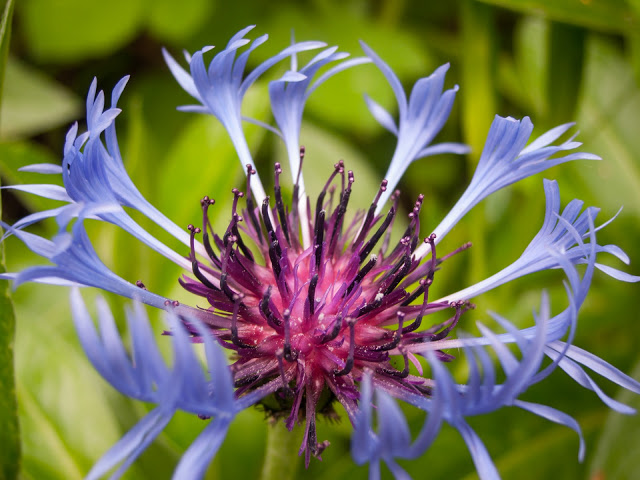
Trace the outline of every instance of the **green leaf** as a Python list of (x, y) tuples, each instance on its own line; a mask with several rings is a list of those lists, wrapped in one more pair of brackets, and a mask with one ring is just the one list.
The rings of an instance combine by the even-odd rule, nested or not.
[(630, 35), (627, 40), (628, 44), (629, 53), (629, 57), (630, 63), (633, 69), (637, 85), (640, 85), (640, 33), (635, 35)]
[(513, 60), (509, 57), (502, 57), (500, 63), (499, 80), (502, 93), (532, 117), (537, 124), (537, 118), (543, 118), (547, 115), (548, 107), (547, 91), (548, 47), (548, 40), (549, 22), (543, 19), (534, 17), (525, 17), (517, 21), (513, 35), (514, 49)]
[[(13, 185), (39, 183), (54, 183), (62, 185), (62, 180), (61, 176), (51, 175), (45, 175), (34, 173), (18, 171), (20, 168), (28, 165), (42, 163), (59, 163), (59, 159), (50, 152), (41, 146), (34, 143), (25, 142), (0, 143), (0, 173), (7, 183)], [(44, 210), (48, 208), (53, 208), (60, 205), (59, 202), (55, 202), (35, 195), (16, 191), (15, 193), (26, 208), (32, 211)]]
[(583, 162), (566, 166), (586, 182), (604, 211), (614, 212), (621, 206), (625, 207), (623, 215), (640, 215), (640, 166), (637, 160), (640, 156), (640, 138), (637, 134), (637, 126), (640, 121), (640, 89), (635, 82), (632, 69), (614, 44), (599, 37), (592, 36), (588, 42), (587, 61), (582, 99), (577, 117), (581, 132), (580, 138), (588, 140), (588, 149), (604, 158), (601, 162)]
[(77, 97), (64, 87), (48, 78), (43, 74), (9, 57), (7, 64), (5, 86), (5, 97), (2, 107), (1, 113), (3, 121), (0, 127), (0, 138), (4, 139), (30, 136), (38, 134), (64, 124), (77, 117), (81, 110), (81, 102)]
[(8, 56), (11, 30), (11, 26), (14, 6), (14, 0), (8, 0), (6, 3), (0, 24), (0, 102), (1, 104), (4, 81), (6, 74), (5, 70)]
[[(461, 91), (463, 136), (465, 143), (471, 146), (472, 152), (469, 157), (472, 171), (479, 159), (488, 132), (496, 111), (495, 90), (494, 86), (495, 56), (494, 21), (493, 8), (468, 0), (462, 3), (463, 48), (462, 63), (462, 77), (461, 82), (465, 89)], [(469, 279), (472, 283), (486, 276), (485, 247), (484, 242), (485, 222), (483, 211), (477, 208), (469, 216), (471, 227), (479, 240), (474, 242), (474, 254)]]
[(550, 108), (550, 117), (547, 123), (551, 126), (575, 120), (575, 112), (581, 85), (582, 77), (585, 37), (585, 29), (555, 22), (551, 24), (549, 44), (550, 49), (547, 88), (547, 97)]
[(606, 1), (586, 0), (478, 0), (482, 2), (533, 15), (540, 16), (553, 20), (599, 30), (616, 33), (626, 32), (631, 33), (640, 29), (640, 16), (624, 0), (612, 0)]
[[(597, 445), (591, 466), (589, 478), (596, 479), (635, 479), (640, 469), (640, 437), (638, 433), (640, 429), (640, 415), (627, 416), (611, 411), (605, 424), (604, 430)], [(634, 408), (640, 409), (640, 396), (628, 390), (622, 390), (621, 394), (617, 396), (617, 400)], [(640, 363), (638, 363), (630, 376), (636, 379), (640, 378)]]
[[(160, 211), (176, 221), (199, 224), (201, 215), (199, 201), (204, 195), (215, 196), (216, 201), (232, 200), (231, 188), (238, 186), (237, 179), (242, 177), (244, 168), (240, 163), (226, 131), (218, 121), (210, 115), (194, 116), (184, 115), (188, 124), (167, 154), (162, 166), (162, 173), (156, 186), (157, 205)], [(243, 115), (265, 121), (268, 110), (268, 96), (265, 89), (257, 85), (249, 92), (248, 97), (244, 103), (247, 108)], [(244, 124), (245, 132), (250, 149), (254, 153), (264, 137), (265, 130), (253, 125)], [(268, 177), (262, 169), (262, 177)], [(177, 197), (173, 192), (182, 192)], [(215, 209), (219, 211), (217, 203)]]
[[(14, 350), (15, 320), (13, 306), (8, 291), (8, 282), (0, 279), (0, 426), (0, 446), (0, 480), (8, 480), (15, 479), (19, 470), (20, 456), (20, 435), (18, 421), (14, 374)], [(4, 244), (0, 244), (0, 273), (5, 272), (4, 261)], [(0, 235), (4, 232), (0, 228)]]
[[(21, 451), (14, 373), (14, 352), (15, 320), (13, 306), (8, 291), (8, 282), (0, 279), (0, 426), (0, 446), (0, 480), (12, 480), (17, 478), (19, 468)], [(14, 4), (13, 0), (9, 0), (6, 4), (0, 23), (0, 101), (2, 97), (2, 87), (5, 74), (5, 67), (8, 54), (12, 16)], [(0, 273), (5, 272), (4, 259), (4, 244), (0, 244)], [(0, 200), (0, 212), (2, 212), (2, 204)], [(0, 227), (0, 235), (3, 233)]]
[[(68, 305), (68, 290), (45, 285), (27, 284), (15, 291), (16, 316), (19, 320), (16, 341), (16, 371), (24, 454), (22, 472), (35, 479), (68, 479), (83, 478), (97, 459), (116, 443), (123, 433), (112, 411), (111, 400), (113, 392), (94, 369), (82, 350), (76, 336)], [(94, 302), (88, 300), (87, 304), (91, 310)], [(12, 253), (12, 263), (16, 262), (16, 255)], [(46, 314), (42, 313), (45, 304)], [(121, 312), (113, 312), (121, 316)]]
[(192, 0), (188, 2), (177, 2), (173, 0), (153, 0), (149, 5), (148, 28), (158, 39), (175, 42), (183, 42), (192, 36), (194, 32), (201, 28), (209, 19), (210, 14), (215, 2), (211, 0)]
[(26, 45), (35, 59), (42, 62), (70, 63), (107, 54), (128, 43), (136, 34), (146, 19), (147, 13), (145, 0), (111, 0), (107, 2), (78, 0), (30, 0), (21, 3), (19, 12)]

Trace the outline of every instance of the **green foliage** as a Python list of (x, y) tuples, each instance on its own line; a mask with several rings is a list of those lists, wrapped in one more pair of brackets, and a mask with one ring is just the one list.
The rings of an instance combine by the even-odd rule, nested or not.
[(618, 33), (624, 33), (637, 31), (639, 23), (638, 9), (631, 6), (626, 0), (611, 0), (605, 1), (589, 0), (481, 0), (480, 1), (520, 12), (544, 17), (553, 20), (565, 23), (582, 26), (592, 29)]
[[(13, 306), (8, 289), (8, 282), (0, 280), (0, 426), (0, 446), (0, 480), (13, 480), (18, 477), (21, 449), (15, 386), (14, 369), (14, 353), (15, 319)], [(11, 27), (14, 4), (13, 0), (9, 0), (6, 4), (0, 22), (0, 100), (1, 100), (10, 40)], [(6, 272), (4, 257), (4, 245), (0, 245), (0, 273)], [(0, 212), (2, 212), (2, 204), (0, 200)], [(4, 233), (0, 227), (0, 236)]]
[[(465, 0), (457, 2), (382, 1), (287, 1), (276, 5), (250, 0), (243, 2), (120, 0), (90, 3), (85, 0), (24, 0), (18, 4), (10, 59), (7, 64), (8, 22), (1, 24), (0, 78), (6, 74), (0, 131), (0, 173), (5, 183), (38, 183), (39, 175), (16, 171), (29, 163), (58, 163), (68, 123), (82, 117), (82, 102), (94, 74), (107, 93), (124, 74), (133, 74), (121, 100), (118, 130), (125, 164), (134, 182), (149, 201), (179, 225), (200, 222), (199, 200), (204, 194), (216, 197), (214, 228), (224, 228), (231, 206), (231, 187), (245, 188), (242, 171), (230, 142), (215, 118), (174, 111), (176, 106), (193, 102), (175, 84), (161, 58), (160, 47), (166, 46), (174, 53), (208, 44), (225, 45), (230, 35), (248, 24), (257, 23), (256, 35), (269, 32), (270, 40), (251, 55), (252, 66), (289, 43), (292, 27), (297, 40), (321, 39), (359, 57), (358, 39), (364, 40), (392, 66), (407, 87), (442, 63), (451, 62), (446, 87), (460, 84), (459, 96), (447, 126), (437, 141), (467, 141), (475, 150), (468, 159), (447, 155), (416, 161), (401, 183), (401, 209), (410, 206), (419, 192), (425, 194), (422, 222), (424, 235), (439, 222), (469, 182), (494, 114), (532, 117), (538, 134), (560, 123), (576, 120), (585, 149), (603, 157), (603, 161), (567, 165), (544, 174), (559, 180), (564, 203), (576, 197), (603, 208), (603, 220), (625, 205), (619, 219), (600, 233), (605, 243), (618, 243), (633, 259), (630, 271), (637, 274), (640, 255), (640, 137), (636, 134), (640, 118), (640, 3), (636, 0)], [(20, 287), (14, 297), (17, 315), (16, 368), (24, 460), (19, 474), (26, 479), (82, 478), (98, 458), (149, 409), (113, 393), (87, 361), (75, 337), (64, 290), (33, 285)], [(527, 400), (547, 402), (577, 417), (587, 434), (587, 466), (577, 463), (577, 440), (574, 433), (518, 411), (504, 411), (473, 422), (505, 478), (583, 478), (589, 473), (630, 479), (640, 468), (640, 456), (633, 454), (638, 425), (611, 417), (591, 392), (578, 388), (559, 372), (528, 394)], [(394, 138), (371, 119), (361, 95), (363, 91), (394, 113), (394, 97), (383, 77), (371, 64), (343, 72), (320, 87), (309, 100), (300, 142), (306, 146), (305, 181), (313, 199), (334, 163), (342, 157), (357, 178), (350, 205), (367, 208), (394, 149)], [(539, 228), (543, 218), (542, 175), (506, 189), (475, 209), (441, 244), (443, 253), (471, 240), (473, 249), (446, 262), (437, 275), (433, 295), (446, 294), (513, 262)], [(636, 361), (640, 327), (634, 317), (637, 288), (598, 276), (582, 313), (576, 343), (628, 371)], [(88, 224), (103, 261), (128, 281), (143, 280), (153, 291), (181, 301), (195, 302), (176, 282), (181, 271), (122, 232), (108, 226)], [(260, 475), (267, 429), (260, 412), (252, 410), (238, 417), (207, 478), (255, 478)], [(521, 280), (478, 299), (478, 309), (464, 317), (462, 329), (473, 331), (475, 320), (486, 320), (489, 308), (523, 326), (532, 324), (531, 308), (538, 305), (541, 288), (550, 288), (553, 298), (564, 298), (560, 277), (551, 273)], [(164, 478), (205, 424), (193, 416), (179, 415), (128, 474), (127, 479)], [(447, 428), (423, 458), (402, 464), (416, 478), (468, 478), (476, 471), (457, 432)], [(366, 468), (355, 466), (348, 453), (351, 428), (343, 411), (341, 424), (318, 424), (318, 439), (332, 442), (320, 462), (313, 461), (304, 478), (367, 478)], [(0, 416), (16, 411), (9, 376), (12, 318), (3, 292), (0, 313), (0, 356)], [(283, 161), (284, 151), (277, 137), (252, 125), (244, 125), (264, 183), (272, 182), (272, 162)], [(18, 193), (4, 197), (6, 220), (51, 206), (51, 202)], [(244, 114), (270, 122), (265, 83), (255, 84), (244, 105)], [(17, 467), (17, 430), (0, 428), (0, 458), (12, 477)], [(6, 241), (8, 268), (14, 272), (34, 263), (33, 256), (11, 238)], [(136, 217), (145, 228), (182, 254), (186, 250), (147, 221)], [(407, 407), (414, 434), (422, 426), (423, 415)], [(46, 221), (36, 231), (52, 236), (57, 226)], [(287, 171), (284, 190), (291, 188)]]
[(0, 131), (0, 139), (12, 139), (33, 136), (63, 125), (76, 118), (81, 114), (81, 100), (63, 86), (49, 79), (45, 75), (30, 68), (16, 60), (9, 58), (7, 63), (4, 92), (6, 96), (2, 104), (2, 116), (3, 122)]
[(114, 0), (107, 2), (76, 0), (26, 0), (20, 6), (21, 24), (28, 42), (28, 48), (33, 57), (44, 63), (69, 63), (95, 57), (108, 55), (116, 49), (126, 45), (136, 34), (146, 15), (145, 2), (141, 0)]
[[(640, 429), (640, 416), (629, 417), (611, 412), (608, 416), (601, 436), (599, 440), (589, 469), (591, 478), (613, 478), (623, 480), (631, 480), (637, 477), (639, 472), (637, 457), (640, 452), (640, 437), (637, 433)], [(624, 391), (617, 399), (639, 410), (640, 407), (638, 396)], [(632, 373), (637, 379), (640, 374), (640, 363), (638, 363)], [(624, 448), (619, 447), (624, 444)]]

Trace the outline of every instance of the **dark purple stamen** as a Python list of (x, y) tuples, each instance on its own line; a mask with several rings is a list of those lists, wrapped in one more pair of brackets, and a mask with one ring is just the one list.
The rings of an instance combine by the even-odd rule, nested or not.
[(211, 199), (207, 196), (204, 196), (201, 200), (201, 205), (203, 212), (203, 243), (208, 256), (213, 263), (219, 267), (221, 265), (220, 261), (213, 248), (210, 241), (209, 232), (211, 230), (211, 225), (208, 216), (208, 208), (215, 204), (215, 200)]
[(270, 302), (272, 291), (272, 286), (269, 286), (260, 303), (260, 311), (263, 315), (269, 326), (273, 329), (279, 331), (282, 324), (280, 320), (276, 318), (272, 311), (270, 306)]
[(256, 346), (244, 343), (238, 336), (238, 326), (237, 328), (238, 311), (244, 297), (244, 295), (235, 295), (234, 300), (234, 304), (232, 318), (231, 329), (231, 335), (232, 343), (237, 346), (241, 348), (256, 348)]
[[(407, 228), (401, 240), (390, 248), (391, 231), (398, 211), (399, 191), (393, 193), (388, 214), (377, 216), (375, 212), (387, 187), (387, 180), (383, 181), (368, 211), (355, 213), (351, 222), (346, 221), (355, 176), (339, 160), (324, 186), (313, 209), (308, 197), (300, 198), (301, 178), (299, 171), (293, 190), (293, 205), (289, 209), (282, 197), (281, 165), (275, 164), (274, 207), (269, 206), (269, 196), (257, 207), (251, 193), (251, 178), (256, 172), (248, 165), (246, 194), (234, 188), (230, 222), (222, 236), (214, 234), (207, 210), (215, 202), (207, 197), (202, 198), (202, 230), (190, 225), (190, 258), (194, 278), (181, 278), (180, 283), (186, 290), (207, 299), (210, 331), (222, 346), (234, 352), (231, 370), (238, 397), (258, 392), (267, 395), (262, 405), (275, 417), (286, 417), (286, 426), (291, 429), (299, 421), (307, 419), (302, 447), (307, 464), (311, 455), (319, 456), (328, 443), (317, 441), (316, 412), (332, 412), (331, 403), (338, 400), (350, 414), (357, 410), (358, 394), (357, 385), (365, 371), (372, 372), (372, 382), (427, 396), (431, 394), (428, 381), (409, 372), (410, 346), (445, 339), (457, 324), (462, 314), (474, 306), (466, 302), (429, 302), (429, 290), (440, 262), (469, 247), (465, 245), (441, 259), (436, 258), (435, 234), (424, 240), (431, 246), (431, 258), (422, 264), (412, 255), (419, 241), (420, 211), (425, 197), (419, 196), (412, 207)], [(426, 315), (452, 307), (456, 313), (441, 324), (424, 326)], [(203, 232), (204, 260), (196, 256), (196, 234)], [(404, 359), (404, 369), (398, 370), (391, 361), (398, 355)], [(436, 348), (435, 352), (440, 361), (448, 361), (453, 357)], [(246, 210), (240, 210), (241, 198), (246, 201)], [(300, 172), (305, 151), (300, 149)], [(190, 328), (195, 342), (199, 333)], [(167, 307), (178, 304), (167, 299)]]
[(312, 278), (309, 285), (308, 292), (308, 298), (310, 315), (314, 315), (315, 305), (315, 292), (318, 281), (318, 274), (316, 273)]
[(246, 189), (247, 193), (246, 200), (247, 212), (248, 212), (250, 221), (256, 233), (259, 244), (263, 242), (262, 231), (257, 217), (255, 213), (255, 204), (251, 194), (251, 176), (256, 174), (256, 170), (250, 164), (246, 164), (247, 174), (247, 187)]
[(324, 225), (325, 215), (325, 211), (323, 210), (318, 213), (316, 220), (314, 240), (315, 248), (315, 262), (316, 270), (319, 271), (322, 259), (323, 249)]
[(360, 233), (354, 243), (354, 246), (358, 245), (363, 242), (365, 237), (369, 230), (372, 225), (379, 200), (381, 196), (387, 189), (388, 182), (385, 178), (381, 183), (380, 187), (374, 199), (367, 212), (367, 214), (362, 227)]
[(349, 349), (348, 353), (347, 360), (343, 369), (334, 372), (336, 376), (343, 376), (349, 374), (352, 369), (354, 364), (355, 344), (355, 329), (356, 319), (347, 319), (347, 324), (349, 328)]
[(360, 265), (366, 259), (391, 223), (395, 215), (395, 209), (392, 207), (386, 217), (382, 224), (371, 238), (359, 252), (360, 260)]
[(280, 163), (275, 163), (275, 179), (274, 192), (276, 200), (276, 207), (281, 227), (288, 244), (291, 245), (288, 228), (288, 224), (280, 187), (279, 177), (282, 172)]
[(298, 352), (292, 349), (291, 343), (290, 322), (290, 312), (287, 308), (283, 312), (284, 338), (284, 348), (283, 346), (284, 359), (289, 362), (293, 362), (297, 360), (298, 356)]
[(195, 235), (201, 232), (201, 229), (190, 224), (189, 224), (187, 228), (190, 233), (190, 240), (192, 271), (196, 277), (202, 284), (211, 289), (219, 291), (220, 289), (211, 282), (200, 270), (199, 263), (196, 258), (195, 251)]

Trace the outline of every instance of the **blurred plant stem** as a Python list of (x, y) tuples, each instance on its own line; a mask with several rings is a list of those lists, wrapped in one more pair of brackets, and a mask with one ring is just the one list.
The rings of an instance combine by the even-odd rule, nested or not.
[(298, 453), (300, 438), (299, 432), (303, 429), (297, 424), (292, 431), (288, 431), (283, 421), (279, 420), (268, 426), (265, 457), (261, 474), (261, 480), (294, 480), (300, 459)]
[(584, 60), (585, 30), (576, 26), (553, 22), (551, 26), (549, 48), (550, 46), (547, 86), (547, 99), (550, 105), (553, 105), (553, 118), (548, 118), (546, 127), (551, 127), (561, 123), (575, 121), (575, 113), (580, 91), (583, 76), (582, 72)]
[[(479, 160), (485, 140), (496, 111), (495, 89), (495, 56), (496, 44), (494, 36), (495, 28), (493, 7), (481, 4), (473, 0), (464, 0), (461, 5), (462, 45), (462, 78), (461, 83), (465, 89), (461, 90), (462, 120), (464, 142), (471, 146), (472, 152), (468, 157), (469, 161), (468, 170), (473, 173)], [(473, 232), (474, 244), (474, 252), (469, 277), (466, 281), (471, 284), (481, 280), (486, 276), (487, 269), (486, 262), (485, 229), (486, 225), (484, 209), (476, 208), (469, 213), (469, 225)]]
[[(14, 480), (18, 475), (20, 460), (20, 440), (14, 372), (14, 358), (15, 318), (12, 304), (8, 291), (8, 283), (0, 280), (0, 441), (0, 480)], [(7, 0), (0, 24), (0, 101), (9, 47), (9, 42), (14, 1)], [(0, 246), (0, 272), (4, 272), (4, 245), (3, 242)], [(2, 210), (2, 205), (0, 200), (0, 213)]]

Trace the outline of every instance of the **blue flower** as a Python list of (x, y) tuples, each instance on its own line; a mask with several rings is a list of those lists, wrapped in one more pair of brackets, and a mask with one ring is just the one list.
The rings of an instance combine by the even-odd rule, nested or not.
[[(422, 350), (428, 361), (433, 373), (433, 395), (429, 398), (406, 391), (401, 397), (382, 384), (376, 391), (379, 432), (374, 434), (371, 413), (371, 392), (370, 379), (366, 377), (362, 397), (363, 404), (355, 423), (352, 445), (352, 455), (357, 463), (370, 462), (370, 479), (380, 478), (378, 462), (384, 460), (396, 477), (400, 478), (395, 458), (415, 458), (423, 454), (436, 437), (442, 423), (446, 422), (459, 431), (468, 447), (479, 475), (483, 480), (498, 479), (499, 475), (481, 439), (468, 423), (466, 418), (490, 413), (505, 407), (514, 406), (528, 411), (553, 422), (564, 425), (576, 431), (580, 439), (579, 459), (583, 459), (585, 448), (580, 427), (573, 418), (549, 406), (522, 401), (518, 398), (532, 384), (541, 365), (548, 339), (547, 328), (556, 320), (550, 316), (549, 297), (543, 293), (540, 310), (536, 318), (536, 326), (528, 331), (534, 334), (528, 338), (507, 320), (495, 314), (491, 315), (518, 345), (522, 353), (519, 361), (506, 346), (505, 340), (481, 324), (477, 324), (483, 336), (478, 338), (463, 338), (457, 341), (458, 347), (464, 348), (469, 368), (469, 378), (467, 384), (461, 385), (457, 383), (434, 352), (437, 347)], [(406, 421), (390, 395), (394, 395), (415, 406), (428, 412), (428, 417), (415, 442), (411, 443)], [(569, 308), (556, 317), (570, 315), (571, 323), (575, 323), (579, 306), (576, 302), (590, 283), (591, 273), (587, 271), (583, 281), (573, 285), (575, 291), (569, 290)], [(500, 383), (492, 360), (482, 345), (488, 345), (497, 356), (506, 377), (505, 381)], [(575, 280), (577, 275), (572, 264), (566, 263), (568, 278)], [(594, 249), (589, 254), (592, 269), (595, 261)], [(589, 249), (583, 245), (583, 252)]]
[[(552, 157), (562, 152), (582, 146), (572, 138), (557, 146), (550, 145), (567, 131), (574, 124), (564, 124), (550, 130), (525, 147), (533, 130), (533, 125), (528, 116), (519, 121), (510, 117), (504, 118), (496, 115), (491, 127), (477, 167), (469, 186), (452, 209), (434, 230), (437, 236), (436, 243), (440, 242), (444, 237), (468, 211), (489, 195), (511, 184), (557, 165), (578, 159), (599, 160), (598, 156), (589, 153), (577, 152), (561, 157)], [(418, 250), (418, 255), (423, 256), (429, 252), (428, 244)]]
[[(180, 110), (211, 114), (216, 117), (226, 129), (235, 147), (242, 165), (249, 165), (256, 169), (243, 132), (242, 125), (241, 105), (244, 96), (253, 83), (265, 72), (277, 63), (299, 52), (320, 48), (326, 44), (319, 42), (301, 42), (288, 47), (259, 65), (245, 76), (245, 69), (250, 53), (269, 39), (267, 35), (260, 36), (252, 42), (248, 49), (236, 57), (237, 50), (250, 42), (243, 37), (255, 26), (250, 26), (241, 30), (230, 39), (226, 48), (214, 57), (207, 70), (204, 61), (203, 55), (214, 47), (206, 47), (192, 55), (185, 55), (191, 71), (190, 75), (171, 57), (167, 51), (163, 50), (164, 57), (171, 71), (184, 90), (197, 100), (202, 105), (184, 106)], [(252, 188), (258, 204), (261, 204), (266, 195), (257, 176)]]
[[(174, 359), (173, 368), (168, 368), (158, 349), (145, 312), (141, 304), (134, 304), (134, 310), (127, 310), (127, 320), (133, 343), (131, 356), (126, 352), (110, 311), (105, 301), (99, 297), (97, 303), (100, 335), (96, 331), (91, 318), (77, 289), (72, 289), (71, 302), (74, 321), (82, 347), (95, 368), (112, 386), (125, 395), (145, 402), (157, 404), (155, 408), (149, 413), (103, 456), (88, 474), (87, 479), (97, 479), (121, 463), (112, 478), (120, 476), (148, 446), (169, 422), (178, 409), (213, 419), (185, 453), (174, 474), (174, 478), (198, 478), (202, 477), (225, 437), (228, 427), (239, 409), (234, 397), (234, 387), (224, 354), (207, 333), (206, 328), (194, 318), (187, 318), (192, 331), (188, 332), (175, 315), (167, 314), (168, 323), (171, 328)], [(193, 331), (199, 332), (205, 347), (207, 364), (210, 380), (206, 378), (193, 348), (191, 337)]]
[[(421, 237), (419, 218), (423, 196), (414, 203), (406, 230), (395, 245), (389, 237), (398, 209), (398, 196), (384, 217), (380, 213), (410, 162), (438, 152), (465, 153), (468, 148), (459, 144), (431, 144), (449, 116), (457, 88), (442, 92), (447, 65), (415, 83), (408, 101), (397, 75), (364, 43), (365, 58), (349, 59), (335, 47), (323, 49), (298, 70), (297, 54), (325, 46), (320, 42), (295, 42), (244, 75), (248, 56), (268, 38), (244, 39), (249, 27), (238, 32), (206, 68), (203, 56), (209, 47), (187, 56), (189, 74), (165, 51), (165, 59), (178, 82), (199, 104), (181, 109), (214, 115), (229, 133), (253, 192), (235, 190), (231, 216), (224, 233), (215, 234), (208, 216), (210, 197), (201, 198), (202, 227), (190, 225), (185, 233), (144, 199), (126, 172), (116, 136), (117, 103), (129, 77), (116, 84), (108, 110), (94, 80), (87, 96), (87, 131), (79, 135), (77, 123), (69, 129), (61, 166), (43, 164), (26, 167), (29, 172), (61, 176), (65, 187), (45, 183), (10, 187), (65, 203), (58, 208), (30, 214), (12, 226), (1, 225), (47, 263), (0, 275), (18, 285), (30, 281), (72, 287), (71, 304), (80, 342), (95, 369), (122, 394), (157, 405), (93, 467), (88, 478), (97, 478), (117, 467), (114, 477), (120, 476), (180, 410), (212, 419), (184, 454), (174, 473), (174, 478), (201, 478), (218, 450), (236, 413), (257, 403), (292, 430), (297, 422), (305, 424), (300, 454), (320, 458), (329, 442), (318, 440), (317, 416), (334, 414), (332, 402), (340, 402), (353, 426), (352, 454), (356, 464), (370, 463), (370, 477), (379, 478), (383, 461), (397, 478), (409, 477), (395, 460), (416, 458), (429, 448), (445, 422), (460, 431), (482, 478), (497, 478), (498, 473), (478, 434), (468, 425), (467, 418), (514, 406), (575, 430), (580, 436), (580, 459), (584, 451), (580, 428), (573, 418), (548, 406), (526, 402), (519, 397), (559, 367), (581, 385), (596, 392), (608, 406), (625, 414), (634, 411), (604, 394), (583, 366), (638, 394), (640, 384), (601, 359), (573, 345), (579, 313), (597, 269), (619, 280), (636, 283), (640, 278), (596, 262), (596, 256), (606, 252), (628, 264), (628, 256), (617, 246), (597, 244), (595, 221), (598, 210), (574, 199), (561, 211), (557, 182), (545, 180), (546, 209), (542, 228), (514, 263), (483, 281), (434, 301), (428, 291), (449, 258), (469, 245), (438, 258), (435, 247), (469, 210), (495, 191), (558, 164), (577, 159), (598, 159), (594, 154), (569, 152), (581, 145), (572, 139), (553, 145), (572, 125), (558, 126), (527, 145), (533, 129), (530, 119), (495, 118), (472, 183), (432, 235)], [(340, 71), (371, 61), (381, 70), (394, 91), (400, 112), (397, 124), (386, 110), (367, 98), (367, 105), (378, 122), (398, 138), (387, 174), (368, 211), (347, 215), (356, 176), (339, 160), (314, 205), (304, 193), (298, 137), (307, 99), (319, 85)], [(491, 315), (506, 331), (498, 334), (479, 324), (480, 336), (453, 338), (459, 319), (472, 307), (468, 300), (526, 274), (557, 267), (565, 271), (568, 308), (552, 317), (545, 293), (534, 326), (520, 329), (495, 313)], [(142, 283), (131, 284), (103, 264), (83, 226), (88, 219), (113, 223), (185, 270), (178, 283), (188, 292), (208, 303), (196, 309), (148, 291)], [(262, 124), (283, 139), (292, 168), (295, 197), (286, 206), (279, 183), (280, 164), (276, 164), (273, 200), (265, 195), (242, 129), (240, 108), (246, 91), (266, 71), (287, 58), (292, 68), (268, 86), (275, 126)], [(143, 307), (138, 302), (127, 313), (133, 353), (127, 353), (105, 301), (97, 300), (98, 332), (76, 287), (95, 287), (166, 311), (175, 357), (170, 367), (160, 355)], [(137, 210), (183, 243), (182, 253), (172, 250), (137, 224), (124, 208)], [(402, 400), (428, 413), (422, 429), (414, 440), (396, 400)], [(445, 366), (463, 349), (469, 368), (468, 382), (458, 385)], [(26, 231), (32, 223), (54, 217), (60, 229), (51, 240)], [(204, 343), (208, 376), (203, 371), (194, 352), (196, 343)], [(443, 322), (430, 321), (429, 314), (447, 309), (452, 315)], [(496, 355), (505, 378), (498, 373), (489, 353)], [(432, 373), (425, 376), (419, 356), (425, 358)], [(234, 353), (230, 361), (222, 354), (222, 348)], [(575, 267), (586, 263), (582, 278)], [(519, 358), (507, 347), (516, 343)], [(552, 361), (541, 367), (545, 355)]]
[(429, 145), (445, 124), (451, 110), (458, 87), (442, 92), (446, 71), (450, 68), (448, 64), (441, 66), (430, 76), (417, 81), (413, 88), (408, 102), (401, 82), (389, 66), (369, 47), (362, 41), (361, 46), (367, 55), (381, 71), (393, 89), (399, 109), (399, 120), (397, 124), (385, 109), (366, 95), (365, 99), (372, 114), (381, 125), (397, 137), (397, 146), (385, 177), (388, 183), (386, 191), (382, 194), (376, 208), (376, 214), (380, 212), (407, 168), (415, 160), (428, 156), (443, 153), (454, 153), (461, 154), (470, 152), (468, 147), (462, 144), (452, 143)]

